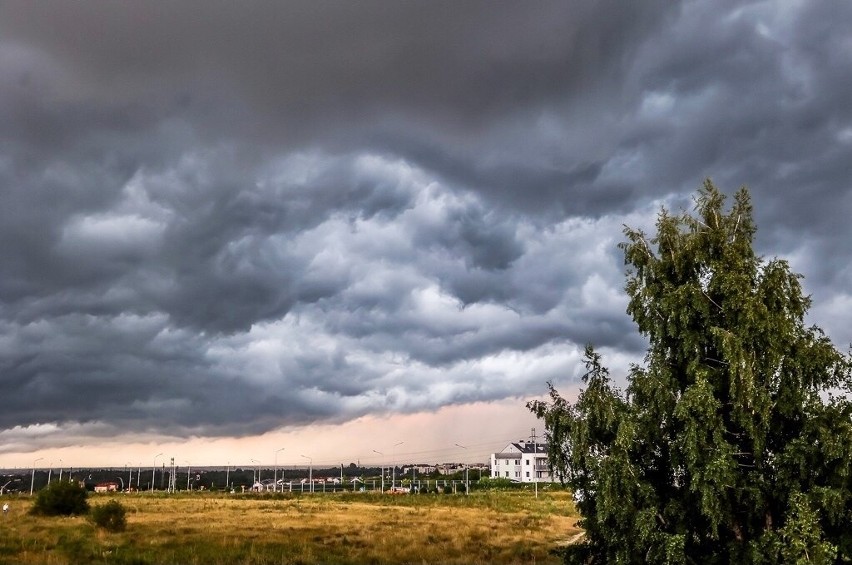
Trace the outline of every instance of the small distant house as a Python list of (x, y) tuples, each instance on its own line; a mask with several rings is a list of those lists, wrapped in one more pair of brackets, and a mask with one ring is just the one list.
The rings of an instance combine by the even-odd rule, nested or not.
[[(265, 479), (261, 481), (255, 481), (250, 489), (253, 492), (272, 492), (276, 491), (276, 482), (272, 479)], [(284, 482), (280, 480), (278, 482), (280, 489)]]
[(119, 484), (112, 482), (103, 482), (95, 485), (94, 492), (99, 493), (117, 492), (119, 488)]

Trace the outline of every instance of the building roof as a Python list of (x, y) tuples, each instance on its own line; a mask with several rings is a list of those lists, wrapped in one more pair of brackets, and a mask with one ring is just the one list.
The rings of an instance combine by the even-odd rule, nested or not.
[(523, 441), (508, 444), (501, 452), (494, 454), (499, 457), (506, 457), (510, 458), (514, 455), (523, 454), (542, 454), (546, 455), (548, 450), (548, 445), (543, 443), (535, 443)]
[(517, 443), (513, 444), (523, 453), (547, 453), (548, 448), (547, 444), (541, 443), (523, 442), (525, 443)]

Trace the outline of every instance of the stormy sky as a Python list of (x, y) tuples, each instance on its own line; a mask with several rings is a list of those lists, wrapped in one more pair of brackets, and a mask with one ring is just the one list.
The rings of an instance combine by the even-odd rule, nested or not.
[(394, 423), (423, 417), (443, 435), (430, 446), (478, 439), (446, 432), (491, 417), (519, 434), (530, 432), (523, 402), (544, 392), (547, 379), (568, 391), (577, 386), (583, 344), (599, 346), (614, 373), (643, 357), (645, 345), (625, 311), (622, 226), (651, 227), (660, 206), (686, 211), (705, 176), (729, 193), (746, 184), (754, 197), (760, 254), (788, 258), (815, 302), (810, 316), (842, 350), (852, 341), (852, 221), (852, 4), (844, 0), (751, 2), (709, 0), (509, 2), (374, 1), (10, 2), (0, 4), (0, 461), (17, 464), (57, 450), (135, 441), (146, 458), (162, 441), (245, 439), (302, 431), (321, 452), (315, 432), (365, 423), (377, 446), (395, 442)]

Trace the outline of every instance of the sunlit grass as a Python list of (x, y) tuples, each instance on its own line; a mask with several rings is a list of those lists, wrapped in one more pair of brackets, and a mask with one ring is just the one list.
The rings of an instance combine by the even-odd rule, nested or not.
[(506, 491), (451, 495), (392, 496), (360, 493), (268, 496), (209, 494), (162, 495), (138, 494), (93, 497), (93, 504), (103, 503), (114, 497), (127, 508), (127, 531), (113, 535), (95, 529), (86, 518), (47, 518), (27, 515), (31, 501), (25, 497), (11, 500), (12, 510), (4, 519), (0, 544), (0, 563), (62, 565), (76, 563), (158, 564), (163, 563), (203, 564), (344, 563), (558, 563), (549, 551), (578, 532), (569, 495), (562, 491), (543, 493), (536, 500), (531, 493)]

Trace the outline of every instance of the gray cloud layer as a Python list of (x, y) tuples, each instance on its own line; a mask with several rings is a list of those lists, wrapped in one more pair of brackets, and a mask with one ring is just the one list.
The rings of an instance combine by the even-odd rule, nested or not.
[(444, 404), (538, 394), (545, 379), (576, 375), (577, 348), (591, 341), (624, 358), (639, 356), (644, 346), (624, 313), (621, 261), (616, 248), (623, 224), (648, 225), (660, 203), (689, 208), (688, 197), (708, 174), (728, 190), (747, 183), (755, 194), (761, 250), (790, 257), (815, 297), (814, 317), (841, 345), (852, 341), (846, 322), (851, 309), (849, 164), (852, 160), (852, 6), (843, 3), (663, 2), (414, 3), (248, 2), (8, 2), (0, 5), (0, 378), (6, 400), (0, 429), (48, 423), (159, 433), (218, 435), (258, 433), (285, 424), (345, 420), (368, 412), (431, 409)]

